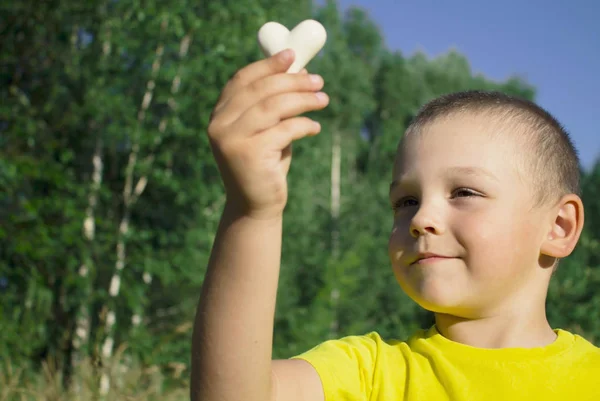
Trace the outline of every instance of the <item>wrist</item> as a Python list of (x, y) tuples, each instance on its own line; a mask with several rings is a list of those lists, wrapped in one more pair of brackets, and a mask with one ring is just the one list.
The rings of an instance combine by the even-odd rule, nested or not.
[(272, 207), (256, 209), (247, 206), (233, 200), (226, 199), (223, 215), (232, 220), (245, 219), (268, 223), (280, 223), (283, 219), (283, 209), (279, 207)]

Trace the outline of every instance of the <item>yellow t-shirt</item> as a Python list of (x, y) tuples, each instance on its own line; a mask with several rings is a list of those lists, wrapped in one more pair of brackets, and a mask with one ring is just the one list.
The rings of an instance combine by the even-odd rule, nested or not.
[(375, 332), (362, 336), (351, 336), (336, 340), (327, 341), (294, 358), (306, 360), (316, 369), (322, 381), (326, 401), (479, 401), (507, 400), (514, 401), (600, 401), (600, 349), (581, 337), (556, 328), (557, 338), (551, 345), (535, 348), (481, 349), (454, 342), (442, 336), (434, 326), (428, 330), (420, 330), (407, 341), (385, 341)]

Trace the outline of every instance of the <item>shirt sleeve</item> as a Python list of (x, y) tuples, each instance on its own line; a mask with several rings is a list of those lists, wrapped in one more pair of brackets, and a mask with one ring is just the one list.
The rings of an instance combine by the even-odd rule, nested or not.
[(325, 401), (366, 401), (370, 399), (373, 383), (373, 377), (377, 356), (379, 337), (375, 332), (362, 336), (351, 336), (325, 342), (304, 353), (292, 358), (305, 360), (313, 366), (320, 377), (324, 389)]

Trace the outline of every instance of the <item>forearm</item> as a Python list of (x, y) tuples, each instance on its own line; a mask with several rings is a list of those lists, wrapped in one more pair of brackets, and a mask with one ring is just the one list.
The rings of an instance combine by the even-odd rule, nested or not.
[(203, 286), (193, 334), (191, 391), (193, 401), (264, 401), (269, 399), (271, 388), (272, 336), (281, 253), (282, 219), (258, 220), (242, 216), (230, 206), (226, 206), (216, 237)]

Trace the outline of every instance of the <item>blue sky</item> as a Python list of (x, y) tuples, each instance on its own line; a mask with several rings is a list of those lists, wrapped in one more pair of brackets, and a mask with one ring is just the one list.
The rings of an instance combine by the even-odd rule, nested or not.
[(344, 9), (352, 5), (366, 9), (380, 28), (388, 48), (409, 55), (419, 50), (433, 57), (455, 48), (469, 59), (473, 71), (495, 80), (503, 80), (512, 75), (519, 75), (537, 88), (537, 102), (555, 116), (569, 131), (580, 154), (584, 167), (589, 168), (600, 156), (600, 46), (600, 0), (504, 0), (500, 1), (452, 0), (338, 0)]

